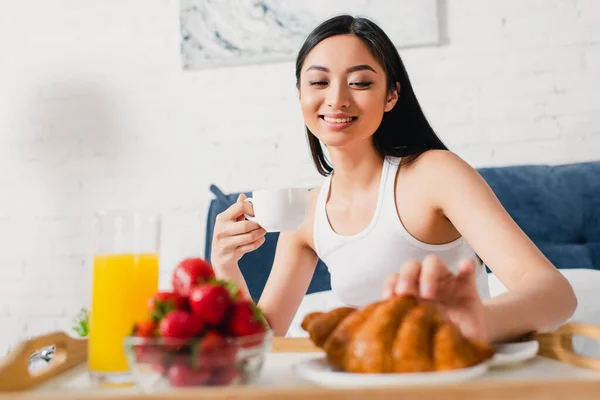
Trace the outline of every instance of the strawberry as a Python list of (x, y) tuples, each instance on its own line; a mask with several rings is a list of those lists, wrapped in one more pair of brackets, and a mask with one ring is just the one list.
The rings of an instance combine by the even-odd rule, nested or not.
[(226, 287), (229, 292), (231, 301), (235, 301), (244, 297), (244, 295), (240, 288), (239, 290), (233, 281), (227, 281), (221, 280), (217, 282), (219, 282), (225, 287)]
[(217, 282), (194, 287), (190, 294), (189, 301), (190, 307), (194, 314), (199, 315), (206, 323), (216, 326), (222, 322), (230, 305), (230, 295), (228, 289)]
[(238, 337), (252, 335), (265, 332), (265, 321), (260, 310), (251, 300), (242, 299), (233, 303), (227, 326), (230, 333), (234, 336)]
[(169, 312), (175, 310), (185, 310), (187, 307), (187, 299), (173, 292), (162, 292), (158, 292), (148, 300), (148, 308), (152, 319), (158, 322)]
[(157, 326), (153, 319), (148, 319), (150, 320), (145, 320), (136, 324), (133, 332), (133, 336), (144, 337), (150, 337), (155, 336)]
[(227, 345), (227, 341), (222, 335), (215, 331), (208, 331), (202, 338), (200, 344), (200, 348), (202, 352), (217, 350), (222, 348)]
[(190, 338), (200, 333), (204, 326), (204, 322), (194, 315), (182, 310), (174, 310), (166, 314), (161, 321), (159, 327), (159, 332), (161, 336), (169, 338)]
[(194, 349), (194, 354), (193, 358), (196, 366), (212, 370), (220, 368), (233, 366), (236, 360), (237, 352), (237, 345), (228, 342), (222, 335), (215, 331), (208, 331), (196, 345)]
[(170, 384), (175, 387), (194, 386), (198, 386), (207, 382), (211, 376), (209, 370), (195, 369), (187, 365), (179, 364), (171, 366), (167, 372), (167, 376)]
[(190, 333), (192, 337), (197, 336), (202, 332), (205, 326), (205, 323), (203, 319), (199, 316), (195, 314), (191, 313), (190, 314), (190, 323), (189, 327)]
[(200, 258), (187, 258), (180, 262), (173, 271), (172, 279), (172, 283), (174, 291), (181, 296), (188, 297), (193, 287), (198, 284), (208, 281), (215, 278), (215, 275), (211, 265), (206, 261)]
[(210, 384), (217, 386), (222, 386), (229, 385), (239, 374), (238, 370), (233, 366), (229, 366), (227, 367), (221, 368), (213, 372), (213, 376), (211, 377)]

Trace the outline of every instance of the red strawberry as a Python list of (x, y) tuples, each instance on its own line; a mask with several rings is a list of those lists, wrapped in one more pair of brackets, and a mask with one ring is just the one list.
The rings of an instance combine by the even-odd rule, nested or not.
[(231, 281), (229, 281), (219, 280), (218, 282), (224, 286), (229, 292), (231, 301), (236, 301), (245, 297), (241, 289), (238, 289), (235, 283)]
[(170, 367), (167, 373), (167, 376), (170, 384), (175, 387), (194, 386), (198, 386), (207, 382), (210, 378), (210, 373), (208, 370), (198, 369), (194, 369), (188, 365), (177, 364)]
[(209, 331), (201, 339), (194, 350), (195, 354), (196, 365), (203, 368), (210, 369), (229, 367), (235, 364), (237, 353), (237, 345), (230, 343), (228, 343), (226, 339), (218, 333), (214, 331)]
[(195, 314), (191, 313), (190, 314), (190, 326), (189, 324), (190, 333), (192, 336), (196, 336), (200, 334), (204, 328), (205, 326), (205, 321), (199, 316)]
[(172, 279), (172, 283), (174, 291), (181, 296), (188, 297), (192, 288), (197, 284), (208, 281), (215, 278), (215, 275), (210, 263), (200, 258), (187, 258), (180, 262), (173, 271)]
[(133, 336), (141, 337), (150, 337), (155, 336), (157, 326), (155, 322), (151, 320), (145, 320), (137, 324), (134, 328)]
[(215, 350), (220, 349), (227, 345), (227, 341), (222, 335), (215, 331), (208, 331), (202, 338), (200, 344), (201, 351), (205, 352), (206, 351), (211, 351)]
[(251, 300), (241, 299), (232, 304), (230, 316), (228, 322), (228, 329), (231, 334), (237, 337), (242, 336), (246, 336), (261, 333), (265, 331), (265, 322), (261, 312), (255, 304)]
[(222, 386), (229, 385), (239, 374), (237, 368), (234, 366), (230, 366), (221, 368), (214, 372), (211, 381), (211, 385)]
[(203, 328), (203, 322), (195, 316), (185, 311), (179, 310), (174, 310), (166, 314), (161, 321), (159, 327), (159, 332), (161, 336), (169, 338), (189, 338), (199, 333)]
[(148, 307), (151, 317), (156, 321), (160, 321), (168, 312), (179, 309), (184, 311), (187, 307), (187, 299), (173, 292), (158, 292), (148, 300)]
[(222, 322), (230, 305), (230, 295), (228, 289), (217, 283), (212, 283), (194, 287), (190, 293), (189, 302), (191, 310), (197, 315), (201, 317), (204, 321), (212, 325), (217, 325)]

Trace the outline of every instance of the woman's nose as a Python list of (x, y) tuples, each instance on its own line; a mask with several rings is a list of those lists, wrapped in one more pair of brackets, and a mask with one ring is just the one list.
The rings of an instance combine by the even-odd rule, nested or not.
[(350, 97), (347, 89), (342, 86), (344, 85), (330, 85), (327, 95), (327, 105), (331, 108), (338, 109), (342, 108), (346, 108), (350, 106)]

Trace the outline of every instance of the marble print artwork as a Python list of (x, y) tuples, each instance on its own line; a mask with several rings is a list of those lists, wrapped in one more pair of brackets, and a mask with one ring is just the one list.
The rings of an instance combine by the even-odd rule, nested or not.
[(438, 18), (438, 0), (181, 0), (180, 20), (181, 24), (181, 55), (184, 69), (198, 69), (222, 66), (272, 62), (287, 60), (294, 60), (301, 45), (311, 30), (324, 20), (332, 16), (343, 13), (369, 17), (381, 26), (399, 48), (426, 45), (439, 44)]

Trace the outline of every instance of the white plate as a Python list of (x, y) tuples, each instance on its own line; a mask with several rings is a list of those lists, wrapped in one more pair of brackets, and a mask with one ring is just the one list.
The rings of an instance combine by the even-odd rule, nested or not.
[(452, 383), (464, 381), (483, 374), (488, 370), (488, 363), (483, 363), (473, 367), (449, 371), (417, 373), (389, 373), (381, 374), (349, 373), (332, 369), (323, 354), (322, 356), (302, 361), (294, 365), (295, 372), (303, 379), (322, 385), (330, 387), (369, 387), (419, 385), (426, 385)]
[(532, 341), (518, 343), (496, 344), (493, 346), (498, 350), (490, 362), (490, 367), (505, 366), (520, 363), (533, 358), (538, 354), (539, 344), (536, 340)]

